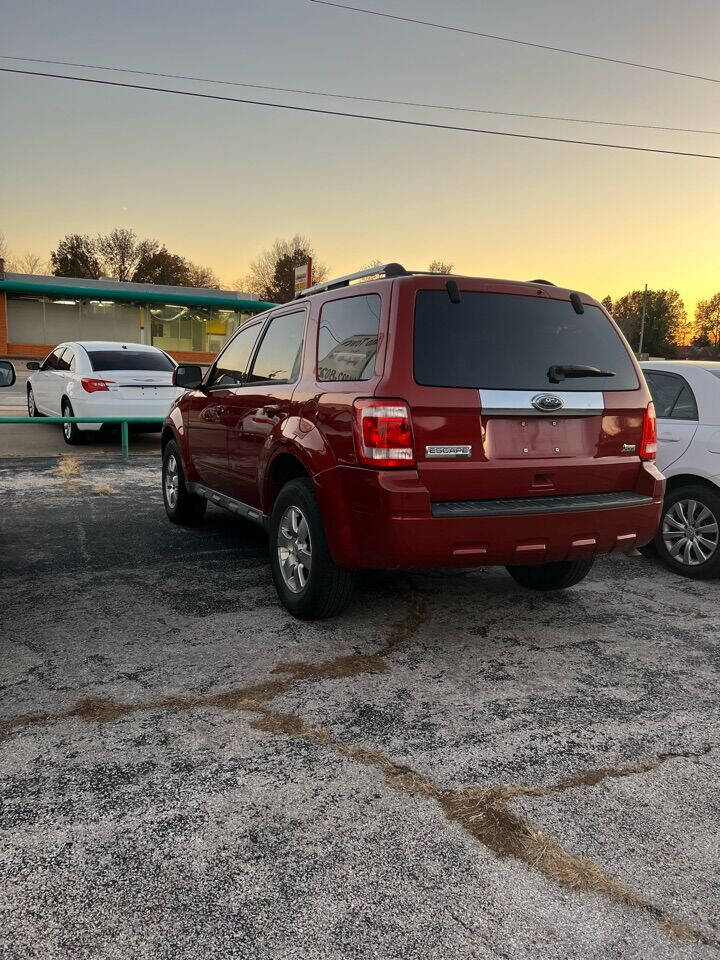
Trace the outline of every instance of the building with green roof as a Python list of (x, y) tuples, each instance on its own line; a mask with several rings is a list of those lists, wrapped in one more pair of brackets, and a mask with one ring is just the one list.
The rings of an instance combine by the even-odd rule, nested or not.
[(0, 357), (43, 357), (62, 341), (105, 340), (152, 344), (172, 355), (177, 361), (209, 363), (237, 328), (252, 316), (274, 306), (250, 295), (233, 291), (139, 283), (5, 273), (0, 260)]

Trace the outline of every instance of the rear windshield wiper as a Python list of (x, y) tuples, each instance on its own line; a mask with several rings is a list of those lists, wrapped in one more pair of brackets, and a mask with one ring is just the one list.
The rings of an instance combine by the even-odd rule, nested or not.
[(559, 383), (568, 378), (601, 377), (614, 377), (616, 372), (599, 369), (595, 367), (582, 365), (554, 365), (549, 368), (547, 373), (548, 379), (551, 383)]

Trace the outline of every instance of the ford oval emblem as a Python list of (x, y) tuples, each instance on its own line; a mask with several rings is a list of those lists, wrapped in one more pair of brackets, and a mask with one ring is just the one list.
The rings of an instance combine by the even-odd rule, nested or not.
[(561, 398), (555, 395), (549, 394), (540, 394), (533, 397), (531, 400), (532, 405), (537, 409), (544, 412), (553, 412), (562, 408), (564, 404)]

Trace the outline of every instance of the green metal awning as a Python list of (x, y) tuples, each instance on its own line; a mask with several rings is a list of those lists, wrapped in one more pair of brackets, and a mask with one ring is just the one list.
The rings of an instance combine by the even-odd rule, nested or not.
[(4, 279), (0, 279), (0, 290), (8, 293), (29, 294), (53, 297), (71, 297), (77, 299), (99, 299), (125, 302), (154, 303), (245, 311), (257, 313), (273, 308), (275, 304), (254, 299), (228, 291), (215, 291), (203, 288), (156, 286), (149, 284), (126, 283), (103, 280), (98, 281), (56, 277), (37, 277), (6, 274)]

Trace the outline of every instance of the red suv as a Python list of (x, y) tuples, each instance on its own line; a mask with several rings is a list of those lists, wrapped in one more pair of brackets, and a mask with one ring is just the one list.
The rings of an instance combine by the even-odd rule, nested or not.
[(282, 604), (295, 616), (307, 619), (335, 615), (348, 603), (357, 569), (505, 565), (518, 584), (540, 590), (563, 589), (583, 580), (597, 555), (645, 545), (657, 532), (665, 481), (654, 465), (656, 440), (654, 408), (643, 375), (615, 322), (595, 299), (542, 281), (514, 282), (409, 272), (395, 263), (324, 283), (244, 324), (204, 375), (199, 367), (178, 366), (174, 382), (188, 389), (173, 405), (163, 429), (163, 490), (167, 514), (174, 523), (198, 524), (209, 500), (264, 526), (269, 532), (272, 575)]

